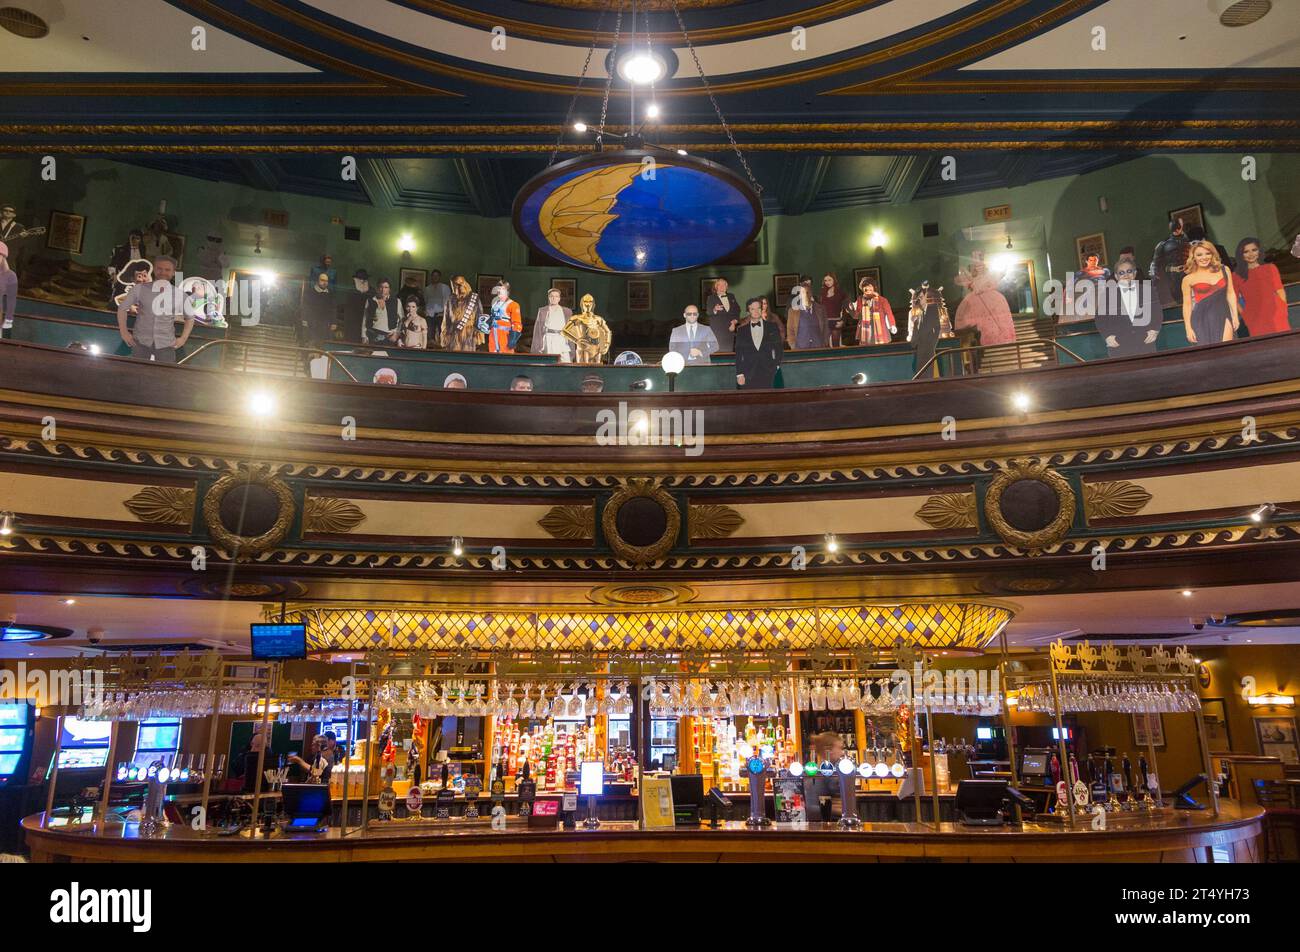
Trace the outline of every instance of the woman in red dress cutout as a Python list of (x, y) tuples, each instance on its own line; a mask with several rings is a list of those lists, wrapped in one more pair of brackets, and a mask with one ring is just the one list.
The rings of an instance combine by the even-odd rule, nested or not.
[(1189, 344), (1211, 344), (1232, 339), (1239, 325), (1236, 296), (1231, 273), (1224, 267), (1215, 247), (1209, 241), (1201, 240), (1190, 243), (1182, 282), (1183, 302), (1183, 317), (1186, 334)]
[(1286, 298), (1279, 272), (1275, 265), (1263, 262), (1259, 239), (1248, 236), (1239, 243), (1236, 253), (1237, 264), (1235, 269), (1236, 285), (1244, 303), (1242, 316), (1251, 335), (1257, 336), (1290, 330)]

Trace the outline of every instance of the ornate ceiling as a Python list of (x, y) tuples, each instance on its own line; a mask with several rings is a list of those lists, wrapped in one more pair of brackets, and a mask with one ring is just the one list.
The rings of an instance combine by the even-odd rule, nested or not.
[[(0, 29), (0, 61), (6, 70), (0, 104), (6, 150), (68, 146), (88, 151), (304, 151), (346, 147), (360, 153), (550, 154), (594, 36), (600, 38), (574, 113), (598, 119), (607, 47), (627, 44), (634, 20), (631, 0), (614, 12), (604, 0), (366, 0), (131, 0), (131, 18), (105, 16), (103, 0), (14, 0), (47, 23), (46, 35), (31, 38)], [(1189, 145), (1294, 148), (1300, 140), (1293, 101), (1300, 82), (1300, 22), (1278, 3), (1255, 24), (1224, 27), (1216, 12), (1227, 0), (677, 0), (682, 18), (736, 136), (751, 152), (801, 150), (826, 154), (941, 150), (1175, 148)], [(728, 152), (669, 0), (636, 0), (635, 34), (671, 51), (677, 71), (656, 90), (665, 111), (663, 140), (697, 151)], [(616, 87), (611, 120), (626, 121), (625, 90)], [(122, 24), (149, 23), (147, 43)], [(193, 28), (204, 29), (205, 50), (193, 50)], [(1093, 49), (1104, 28), (1106, 49)]]

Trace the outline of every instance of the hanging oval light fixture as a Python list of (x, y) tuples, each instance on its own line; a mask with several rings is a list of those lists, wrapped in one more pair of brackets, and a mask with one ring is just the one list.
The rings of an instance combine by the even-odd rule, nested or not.
[[(549, 166), (523, 186), (515, 200), (512, 217), (516, 232), (525, 243), (546, 257), (577, 269), (614, 274), (655, 274), (703, 267), (725, 258), (754, 241), (762, 225), (761, 190), (710, 92), (710, 101), (749, 181), (722, 165), (689, 154), (683, 149), (646, 142), (645, 125), (658, 119), (661, 111), (654, 99), (654, 83), (677, 72), (677, 58), (671, 49), (654, 47), (647, 24), (644, 44), (636, 40), (636, 3), (632, 3), (632, 41), (620, 50), (619, 41), (623, 10), (619, 3), (613, 46), (606, 57), (607, 78), (599, 125), (592, 130), (584, 121), (571, 122), (577, 99), (576, 91)], [(612, 85), (617, 75), (629, 85), (630, 120), (627, 133), (612, 132), (606, 124)], [(596, 152), (561, 162), (555, 162), (565, 131), (594, 134)], [(708, 83), (674, 2), (674, 13), (707, 93)], [(649, 87), (649, 105), (638, 125), (636, 101), (638, 87)], [(596, 47), (594, 42), (577, 84), (580, 89)], [(606, 148), (611, 139), (617, 148)]]

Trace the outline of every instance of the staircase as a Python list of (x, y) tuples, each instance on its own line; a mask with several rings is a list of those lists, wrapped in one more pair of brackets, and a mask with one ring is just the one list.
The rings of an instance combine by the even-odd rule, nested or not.
[(1036, 368), (1040, 366), (1058, 364), (1057, 351), (1051, 342), (1055, 336), (1055, 320), (1049, 316), (1032, 314), (1013, 316), (1016, 332), (1017, 347), (998, 347), (984, 352), (980, 367), (980, 373), (994, 373)]
[(228, 370), (289, 377), (306, 377), (307, 372), (303, 362), (305, 354), (288, 348), (295, 348), (298, 342), (293, 328), (281, 325), (261, 324), (245, 327), (233, 322), (227, 333), (228, 342), (223, 348), (223, 368)]

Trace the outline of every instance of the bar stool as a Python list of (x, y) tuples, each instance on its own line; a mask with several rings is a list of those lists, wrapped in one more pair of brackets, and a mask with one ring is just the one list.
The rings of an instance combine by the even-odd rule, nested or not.
[(1297, 856), (1300, 856), (1300, 810), (1293, 805), (1290, 787), (1285, 781), (1257, 778), (1254, 782), (1257, 803), (1265, 809), (1264, 822), (1265, 862), (1281, 861), (1282, 851), (1281, 828), (1289, 829), (1295, 841)]

